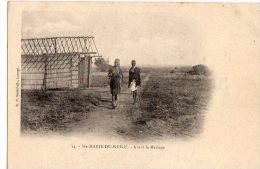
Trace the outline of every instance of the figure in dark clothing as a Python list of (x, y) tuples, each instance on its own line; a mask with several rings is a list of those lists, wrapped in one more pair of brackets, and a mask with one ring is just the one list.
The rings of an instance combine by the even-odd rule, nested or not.
[(119, 64), (120, 60), (118, 59), (116, 59), (114, 63), (114, 66), (109, 68), (108, 74), (110, 86), (110, 89), (112, 97), (112, 105), (114, 109), (117, 105), (117, 97), (118, 93), (120, 93), (121, 86), (121, 82), (123, 79), (123, 74), (121, 69), (120, 68), (120, 62)]
[(141, 68), (136, 67), (136, 61), (134, 60), (133, 59), (131, 64), (132, 66), (129, 71), (129, 81), (128, 86), (131, 90), (133, 95), (134, 103), (135, 105), (136, 101), (138, 88), (141, 87), (140, 69)]

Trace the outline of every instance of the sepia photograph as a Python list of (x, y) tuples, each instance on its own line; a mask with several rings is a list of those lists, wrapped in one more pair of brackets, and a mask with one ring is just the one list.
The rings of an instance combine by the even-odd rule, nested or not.
[(260, 3), (223, 3), (149, 2), (49, 2), (8, 2), (8, 66), (7, 101), (8, 111), (7, 124), (8, 134), (7, 161), (9, 169), (188, 169), (254, 169), (260, 167), (260, 137), (259, 133), (260, 127), (260, 75)]
[(203, 128), (203, 121), (206, 114), (207, 104), (210, 100), (212, 85), (212, 73), (205, 63), (205, 58), (200, 45), (202, 37), (200, 33), (192, 23), (191, 19), (184, 16), (175, 16), (175, 14), (153, 11), (142, 12), (142, 10), (130, 11), (120, 11), (116, 10), (97, 14), (64, 12), (24, 11), (22, 15), (21, 66), (21, 134), (48, 134), (52, 133), (66, 135), (93, 133), (105, 136), (137, 141), (155, 140), (169, 138), (189, 138), (197, 136)]

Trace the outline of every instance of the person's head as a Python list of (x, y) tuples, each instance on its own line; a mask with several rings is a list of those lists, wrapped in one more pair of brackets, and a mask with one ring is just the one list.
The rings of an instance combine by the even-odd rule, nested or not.
[(120, 66), (120, 60), (119, 59), (115, 59), (114, 64), (114, 66)]
[(132, 67), (135, 67), (136, 65), (136, 61), (134, 60), (133, 59), (131, 63)]

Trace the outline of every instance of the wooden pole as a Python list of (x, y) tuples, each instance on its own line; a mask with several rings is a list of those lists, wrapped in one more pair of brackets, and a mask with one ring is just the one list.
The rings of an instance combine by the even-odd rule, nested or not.
[(73, 66), (72, 63), (73, 56), (71, 54), (70, 59), (70, 83), (69, 87), (72, 88), (73, 87), (72, 80), (72, 75), (73, 77), (72, 70), (73, 72), (72, 67)]
[(47, 63), (48, 65), (47, 60), (48, 62), (47, 57), (48, 56), (44, 55), (42, 56), (45, 57), (45, 62), (44, 73), (43, 84), (42, 89), (45, 90), (46, 90), (46, 85), (47, 81), (46, 83), (47, 75)]
[(89, 85), (86, 87), (90, 88), (91, 86), (91, 69), (92, 59), (89, 55), (88, 58), (88, 71), (87, 73), (88, 77), (87, 75), (88, 82), (87, 84)]
[(57, 38), (55, 38), (54, 41), (54, 53), (56, 56), (57, 50)]
[[(86, 55), (84, 55), (84, 65), (83, 63), (84, 67), (83, 71), (84, 83), (84, 90), (86, 87), (86, 70), (87, 72), (86, 67)], [(84, 39), (84, 46), (83, 50), (84, 52), (88, 51), (87, 48), (87, 42), (85, 38)], [(87, 86), (88, 88), (88, 83)]]
[[(50, 69), (53, 74), (53, 72), (57, 73), (57, 69), (55, 70), (52, 68), (51, 67), (56, 61), (57, 60), (58, 60), (59, 55), (58, 57), (57, 54), (57, 38), (54, 38), (54, 59), (56, 57), (56, 60), (52, 62), (51, 64), (50, 62)], [(52, 87), (55, 88), (57, 87), (58, 82), (58, 78), (52, 78), (51, 81), (52, 79)], [(53, 75), (51, 76), (53, 77)]]

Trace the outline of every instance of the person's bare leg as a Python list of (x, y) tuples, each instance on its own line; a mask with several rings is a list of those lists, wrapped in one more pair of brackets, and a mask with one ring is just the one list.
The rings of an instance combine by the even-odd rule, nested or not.
[(114, 105), (116, 108), (117, 104), (117, 95), (115, 95), (115, 105)]
[(133, 101), (133, 105), (135, 102), (135, 91), (132, 91)]
[(112, 105), (114, 108), (114, 96), (112, 94)]
[(135, 89), (134, 94), (134, 105), (136, 103), (136, 99), (137, 91)]

